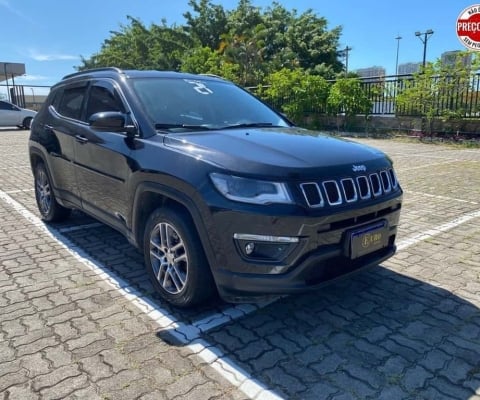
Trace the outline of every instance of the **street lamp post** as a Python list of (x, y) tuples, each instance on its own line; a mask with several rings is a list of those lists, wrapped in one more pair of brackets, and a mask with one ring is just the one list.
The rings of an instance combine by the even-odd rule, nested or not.
[[(429, 36), (433, 34), (434, 33), (432, 29), (429, 29), (424, 32), (418, 32), (420, 31), (415, 32), (415, 35), (422, 41), (424, 46), (423, 53), (423, 68), (425, 68), (426, 62), (426, 57), (427, 43)], [(423, 34), (423, 39), (422, 37)]]
[(348, 74), (348, 65), (349, 53), (352, 49), (351, 47), (347, 46), (341, 52), (342, 56), (346, 57), (345, 58), (345, 65), (346, 67), (345, 72), (345, 76), (349, 75)]
[(398, 67), (399, 51), (399, 47), (400, 39), (402, 39), (402, 38), (399, 34), (398, 36), (394, 38), (397, 40), (396, 58), (395, 69), (395, 73), (398, 77)]
[(7, 92), (7, 97), (8, 101), (11, 101), (9, 86), (8, 78), (7, 67), (8, 63), (4, 63), (4, 73), (6, 82)]
[(30, 90), (31, 89), (33, 100), (33, 109), (36, 109), (36, 105), (35, 96), (34, 90), (31, 86)]

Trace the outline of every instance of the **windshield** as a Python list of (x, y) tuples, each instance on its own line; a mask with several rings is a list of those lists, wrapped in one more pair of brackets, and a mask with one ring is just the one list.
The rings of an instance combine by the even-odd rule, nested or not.
[(144, 108), (157, 129), (165, 130), (186, 129), (215, 129), (239, 126), (290, 126), (285, 120), (247, 92), (228, 82), (199, 79), (157, 78), (138, 78), (133, 80), (132, 85)]

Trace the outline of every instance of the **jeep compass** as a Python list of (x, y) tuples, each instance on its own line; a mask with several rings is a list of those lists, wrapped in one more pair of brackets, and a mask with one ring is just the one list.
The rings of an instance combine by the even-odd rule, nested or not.
[(30, 161), (34, 177), (35, 195), (41, 217), (48, 223), (68, 218), (71, 209), (78, 209), (121, 232), (132, 244), (143, 251), (146, 268), (155, 288), (165, 300), (178, 307), (188, 307), (203, 301), (217, 293), (228, 302), (250, 301), (274, 295), (318, 290), (321, 286), (369, 266), (377, 265), (393, 255), (402, 199), (402, 191), (389, 157), (374, 148), (297, 127), (247, 91), (219, 77), (172, 72), (121, 70), (116, 68), (102, 68), (70, 74), (55, 85), (32, 123), (29, 144)]

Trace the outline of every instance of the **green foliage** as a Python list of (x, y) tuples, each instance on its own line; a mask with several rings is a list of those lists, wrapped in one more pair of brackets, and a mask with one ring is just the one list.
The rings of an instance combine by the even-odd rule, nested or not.
[(229, 62), (216, 51), (214, 51), (207, 47), (202, 48), (195, 48), (189, 51), (184, 55), (181, 67), (181, 71), (186, 72), (200, 74), (211, 74), (220, 76), (224, 78), (238, 83), (238, 71), (239, 65)]
[(471, 52), (461, 52), (454, 59), (444, 65), (440, 59), (433, 63), (427, 63), (424, 69), (413, 75), (413, 80), (404, 81), (396, 98), (397, 104), (397, 113), (404, 111), (421, 115), (427, 122), (427, 133), (431, 134), (434, 119), (438, 117), (444, 119), (461, 118), (469, 109), (476, 113), (477, 109), (472, 109), (472, 99), (471, 94), (475, 91), (472, 87), (472, 74), (480, 68), (480, 60), (477, 53)]
[(247, 86), (254, 86), (264, 83), (265, 77), (274, 72), (286, 68), (292, 70), (303, 68), (305, 73), (331, 78), (343, 68), (338, 58), (338, 43), (341, 31), (340, 26), (329, 31), (326, 19), (318, 16), (309, 10), (298, 16), (296, 10), (289, 11), (275, 1), (266, 10), (253, 6), (250, 0), (239, 0), (236, 8), (229, 11), (209, 0), (190, 0), (189, 5), (192, 9), (184, 14), (186, 23), (182, 26), (167, 26), (165, 20), (147, 27), (137, 19), (127, 16), (128, 24), (122, 25), (106, 39), (98, 52), (88, 58), (82, 57), (82, 65), (78, 66), (79, 70), (98, 67), (113, 66), (124, 68), (168, 70), (178, 70), (219, 74), (240, 84)]
[(228, 21), (226, 12), (221, 5), (214, 5), (208, 0), (200, 0), (199, 2), (195, 0), (190, 0), (188, 4), (193, 9), (193, 14), (189, 11), (184, 14), (186, 24), (183, 28), (190, 36), (200, 48), (207, 47), (213, 50), (218, 49), (221, 41), (221, 36), (224, 32)]
[(344, 113), (346, 117), (352, 117), (358, 114), (363, 114), (368, 115), (372, 107), (372, 103), (367, 94), (362, 87), (359, 78), (338, 78), (331, 87), (327, 102), (330, 113), (337, 114)]
[(304, 70), (299, 68), (291, 70), (285, 68), (277, 72), (270, 74), (267, 78), (268, 87), (259, 90), (259, 95), (269, 103), (276, 107), (281, 109), (287, 116), (297, 123), (302, 123), (306, 113), (316, 110), (324, 110), (326, 106), (329, 89), (329, 85), (325, 79), (319, 76), (311, 75), (306, 74)]
[(179, 29), (166, 26), (165, 22), (160, 25), (153, 25), (149, 28), (145, 27), (140, 21), (127, 15), (130, 25), (120, 25), (120, 30), (116, 32), (111, 32), (111, 37), (102, 44), (100, 52), (87, 59), (82, 58), (83, 65), (79, 66), (79, 70), (98, 67), (113, 66), (126, 69), (162, 69), (177, 70), (181, 64), (181, 59), (186, 50), (192, 46), (192, 42), (189, 36)]

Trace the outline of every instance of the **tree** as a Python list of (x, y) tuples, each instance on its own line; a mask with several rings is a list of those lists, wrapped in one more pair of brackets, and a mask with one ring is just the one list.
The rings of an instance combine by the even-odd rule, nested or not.
[(338, 58), (338, 53), (339, 39), (341, 32), (341, 27), (337, 27), (329, 31), (327, 29), (327, 21), (325, 18), (316, 16), (312, 10), (308, 10), (298, 17), (293, 19), (286, 33), (288, 46), (296, 57), (299, 66), (310, 73), (323, 75), (326, 78), (333, 78), (335, 73), (341, 71), (343, 67)]
[(155, 69), (178, 70), (180, 66), (182, 57), (185, 51), (193, 45), (188, 35), (178, 28), (166, 26), (165, 20), (161, 25), (153, 25), (149, 28), (145, 27), (142, 22), (128, 15), (129, 25), (120, 25), (120, 31), (111, 31), (111, 37), (105, 40), (99, 52), (87, 59), (82, 57), (82, 65), (76, 68), (82, 70), (90, 68), (113, 66), (128, 69)]
[(238, 74), (239, 67), (237, 64), (231, 63), (217, 51), (212, 50), (208, 47), (201, 48), (194, 48), (186, 53), (183, 58), (181, 67), (181, 71), (185, 72), (201, 74), (210, 74), (217, 75), (240, 84), (238, 80), (239, 72)]
[(264, 11), (259, 7), (253, 6), (251, 0), (239, 0), (236, 8), (228, 12), (220, 5), (212, 4), (211, 0), (189, 0), (189, 5), (192, 9), (184, 14), (186, 22), (183, 26), (167, 26), (165, 20), (147, 27), (137, 19), (127, 16), (128, 23), (120, 25), (118, 31), (110, 32), (110, 37), (103, 42), (99, 51), (87, 58), (83, 58), (79, 70), (98, 67), (115, 66), (122, 68), (173, 70), (221, 74), (244, 86), (256, 86), (264, 82), (266, 76), (284, 68), (294, 70), (300, 67), (308, 74), (319, 75), (325, 78), (333, 78), (335, 73), (342, 70), (342, 65), (338, 59), (338, 42), (341, 31), (340, 26), (328, 31), (326, 19), (316, 15), (310, 10), (298, 16), (296, 10), (289, 11), (279, 4), (275, 2)]
[(189, 11), (184, 14), (186, 24), (183, 28), (200, 47), (207, 47), (213, 50), (218, 50), (221, 40), (221, 35), (225, 32), (225, 28), (227, 25), (227, 18), (226, 13), (221, 5), (214, 5), (208, 0), (200, 0), (199, 2), (195, 0), (190, 0), (188, 4), (192, 7), (194, 15)]
[(276, 108), (280, 108), (290, 118), (297, 123), (303, 123), (304, 117), (310, 112), (314, 111), (325, 110), (329, 91), (329, 85), (323, 77), (307, 74), (300, 68), (290, 70), (285, 68), (281, 70), (273, 73), (267, 77), (268, 86), (259, 90), (259, 95)]
[(331, 88), (327, 101), (329, 112), (336, 115), (341, 114), (345, 114), (344, 123), (345, 129), (357, 114), (363, 114), (367, 118), (372, 108), (372, 103), (367, 94), (362, 87), (359, 78), (338, 78)]
[(435, 118), (450, 119), (463, 117), (467, 109), (471, 108), (470, 100), (470, 94), (473, 90), (472, 85), (472, 73), (478, 70), (480, 65), (478, 54), (471, 52), (460, 52), (452, 62), (444, 63), (439, 59), (433, 63), (427, 63), (425, 67), (413, 75), (413, 79), (403, 82), (403, 87), (398, 94), (396, 100), (398, 111), (419, 114), (426, 121), (425, 132), (431, 136)]
[(255, 31), (244, 35), (238, 35), (226, 34), (222, 35), (222, 43), (220, 48), (220, 52), (229, 63), (237, 65), (238, 76), (236, 80), (243, 86), (254, 86), (263, 80), (264, 62), (261, 49), (255, 35)]

